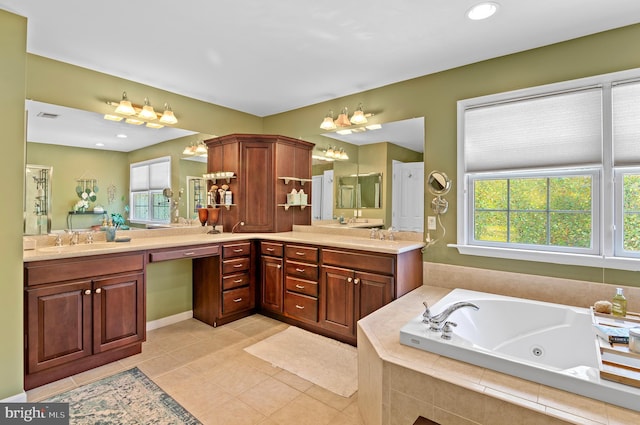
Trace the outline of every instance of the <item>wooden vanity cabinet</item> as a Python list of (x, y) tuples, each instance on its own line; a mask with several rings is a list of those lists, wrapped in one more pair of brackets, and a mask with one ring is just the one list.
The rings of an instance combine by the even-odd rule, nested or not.
[(318, 320), (318, 281), (319, 267), (318, 263), (319, 255), (319, 248), (315, 247), (299, 245), (287, 244), (285, 247), (285, 280), (284, 303), (284, 315), (287, 317), (312, 324), (317, 324)]
[(270, 242), (260, 241), (261, 262), (260, 277), (261, 284), (260, 305), (261, 309), (279, 314), (283, 314), (283, 299), (284, 265), (283, 254), (284, 244), (277, 242)]
[(222, 243), (220, 248), (221, 256), (213, 256), (193, 259), (193, 313), (195, 318), (212, 326), (223, 324), (250, 315), (255, 311), (256, 299), (254, 271), (254, 256), (253, 241), (243, 241)]
[(396, 256), (370, 253), (363, 253), (330, 249), (323, 249), (323, 261), (321, 281), (321, 288), (323, 295), (321, 302), (321, 314), (322, 326), (329, 331), (338, 333), (351, 338), (356, 338), (356, 321), (394, 300)]
[(144, 253), (113, 255), (31, 262), (24, 264), (25, 300), (25, 389), (30, 389), (140, 352), (146, 333)]

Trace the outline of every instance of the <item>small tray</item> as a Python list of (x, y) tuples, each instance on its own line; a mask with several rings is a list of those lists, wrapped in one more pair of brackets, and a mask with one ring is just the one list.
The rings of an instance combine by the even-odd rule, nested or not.
[[(601, 339), (596, 336), (596, 343), (599, 348), (598, 355), (600, 374), (600, 378), (640, 388), (640, 354), (633, 353), (629, 349), (628, 344), (620, 344), (610, 343)], [(591, 307), (592, 323), (606, 326), (623, 327), (640, 327), (640, 314), (628, 311), (626, 317), (619, 317), (609, 314), (597, 313)]]

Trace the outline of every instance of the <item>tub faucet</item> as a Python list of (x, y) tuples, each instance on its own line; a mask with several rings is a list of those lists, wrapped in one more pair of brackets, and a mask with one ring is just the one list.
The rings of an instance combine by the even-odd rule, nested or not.
[(422, 302), (425, 307), (425, 311), (423, 314), (423, 318), (422, 322), (429, 325), (430, 330), (435, 331), (441, 331), (445, 323), (451, 314), (460, 308), (469, 307), (475, 310), (479, 310), (478, 306), (472, 303), (468, 302), (459, 302), (452, 304), (448, 306), (440, 313), (434, 316), (431, 314), (430, 310), (426, 301)]

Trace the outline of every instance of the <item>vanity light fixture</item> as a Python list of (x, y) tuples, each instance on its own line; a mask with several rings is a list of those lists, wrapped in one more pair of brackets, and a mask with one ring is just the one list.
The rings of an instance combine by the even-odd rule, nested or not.
[(343, 127), (350, 126), (351, 124), (348, 117), (348, 111), (346, 107), (342, 109), (342, 110), (335, 122), (336, 126)]
[(484, 2), (475, 5), (467, 11), (467, 17), (471, 20), (483, 20), (488, 18), (494, 15), (497, 11), (499, 6), (498, 3), (492, 2)]
[[(126, 92), (123, 92), (121, 102), (106, 101), (107, 104), (115, 107), (114, 114), (104, 114), (104, 119), (121, 122), (124, 119), (126, 123), (134, 125), (140, 125), (144, 124), (150, 128), (159, 129), (164, 127), (164, 125), (172, 125), (178, 122), (168, 102), (164, 104), (164, 111), (162, 114), (155, 111), (151, 105), (147, 97), (144, 98), (144, 105), (141, 106), (133, 104), (128, 100)], [(160, 123), (154, 123), (157, 119)]]
[(190, 145), (185, 147), (182, 153), (183, 155), (194, 156), (201, 156), (206, 157), (207, 155), (208, 150), (206, 145), (201, 141), (196, 144), (192, 144)]
[(336, 119), (333, 119), (333, 112), (331, 109), (325, 117), (320, 125), (321, 129), (328, 131), (334, 130), (338, 127), (349, 127), (353, 125), (360, 125), (368, 123), (367, 118), (374, 115), (371, 113), (364, 114), (362, 103), (361, 102), (353, 115), (349, 119), (348, 114), (348, 108), (344, 107)]
[(349, 158), (348, 154), (345, 152), (343, 148), (339, 148), (330, 146), (324, 152), (325, 157), (330, 159), (333, 160), (348, 160)]

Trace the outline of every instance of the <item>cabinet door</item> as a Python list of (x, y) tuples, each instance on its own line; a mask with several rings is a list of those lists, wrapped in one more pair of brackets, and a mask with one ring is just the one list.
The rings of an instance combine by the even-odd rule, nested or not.
[(94, 280), (93, 303), (93, 311), (94, 333), (93, 337), (94, 353), (98, 353), (132, 343), (144, 341), (145, 335), (145, 322), (146, 318), (144, 298), (145, 294), (144, 273), (131, 274), (109, 277)]
[(355, 336), (355, 319), (354, 315), (355, 299), (354, 272), (351, 270), (327, 266), (323, 266), (321, 279), (320, 300), (321, 316), (322, 326), (327, 330), (348, 336)]
[(91, 281), (85, 280), (68, 283), (51, 285), (26, 291), (26, 300), (27, 366), (27, 373), (33, 373), (91, 355), (91, 306), (92, 302), (91, 291)]
[(373, 312), (392, 301), (393, 297), (393, 285), (394, 279), (390, 276), (360, 272), (356, 272), (354, 282), (358, 296), (356, 298), (356, 321)]
[(261, 304), (262, 308), (278, 313), (282, 313), (283, 309), (283, 259), (266, 256), (262, 256), (261, 267), (261, 281), (262, 279)]
[(244, 221), (243, 232), (274, 232), (275, 214), (276, 204), (274, 194), (274, 157), (272, 144), (258, 140), (253, 142), (241, 142), (241, 166), (240, 175), (243, 179), (240, 183), (240, 194), (236, 195), (240, 197), (239, 208), (240, 212), (240, 219)]

